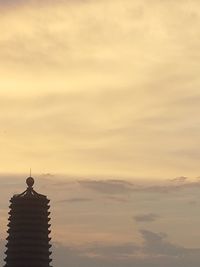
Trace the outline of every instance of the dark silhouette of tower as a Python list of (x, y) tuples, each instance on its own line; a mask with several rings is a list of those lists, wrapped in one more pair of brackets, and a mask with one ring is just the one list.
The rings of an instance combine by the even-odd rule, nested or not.
[(49, 230), (50, 226), (49, 221), (50, 221), (49, 214), (49, 201), (46, 196), (39, 194), (33, 190), (34, 179), (30, 176), (26, 181), (28, 186), (27, 190), (20, 194), (13, 196), (10, 201), (11, 202), (9, 215), (10, 213), (8, 228), (7, 248), (5, 262), (6, 262), (5, 267), (49, 267), (51, 261), (50, 256), (51, 252), (48, 250), (51, 248), (49, 235), (51, 231)]

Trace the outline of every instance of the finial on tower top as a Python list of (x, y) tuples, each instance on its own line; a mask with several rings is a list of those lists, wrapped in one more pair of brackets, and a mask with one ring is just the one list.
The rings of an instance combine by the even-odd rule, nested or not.
[(31, 176), (27, 178), (26, 181), (27, 184), (29, 188), (33, 187), (34, 183), (34, 180)]

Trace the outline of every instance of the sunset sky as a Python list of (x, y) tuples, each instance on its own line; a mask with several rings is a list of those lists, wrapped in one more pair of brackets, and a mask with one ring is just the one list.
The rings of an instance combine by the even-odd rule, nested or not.
[(2, 227), (2, 245), (6, 236), (8, 201), (11, 195), (24, 189), (24, 182), (31, 166), (38, 191), (47, 194), (52, 201), (53, 235), (55, 250), (55, 267), (75, 267), (95, 267), (180, 267), (199, 267), (200, 261), (200, 202), (199, 198), (200, 182), (200, 43), (200, 2), (195, 0), (28, 0), (0, 0), (0, 149), (0, 178), (2, 191), (0, 195)]

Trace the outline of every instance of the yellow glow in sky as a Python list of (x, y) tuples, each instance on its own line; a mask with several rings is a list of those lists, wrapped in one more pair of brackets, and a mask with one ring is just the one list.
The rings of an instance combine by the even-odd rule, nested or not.
[(87, 176), (148, 177), (158, 178), (182, 175), (199, 176), (199, 140), (200, 126), (199, 111), (200, 107), (199, 48), (200, 4), (196, 1), (153, 1), (112, 0), (102, 1), (45, 1), (14, 1), (0, 1), (0, 26), (1, 30), (0, 41), (0, 122), (1, 172), (25, 172), (31, 165), (35, 173), (48, 172)]

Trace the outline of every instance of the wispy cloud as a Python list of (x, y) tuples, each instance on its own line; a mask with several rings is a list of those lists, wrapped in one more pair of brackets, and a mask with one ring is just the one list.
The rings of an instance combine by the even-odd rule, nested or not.
[(61, 203), (63, 202), (66, 203), (80, 203), (89, 202), (93, 200), (90, 198), (80, 198), (76, 197), (78, 198), (73, 198), (65, 199), (58, 202)]
[(110, 179), (112, 180), (85, 180), (79, 181), (80, 185), (83, 187), (91, 189), (96, 191), (100, 193), (107, 194), (125, 194), (129, 193), (134, 190), (133, 189), (134, 185), (130, 182), (121, 180), (114, 180)]
[(161, 217), (157, 214), (153, 213), (149, 213), (145, 214), (140, 214), (133, 216), (134, 220), (137, 222), (153, 222), (160, 218)]
[(161, 183), (159, 182), (149, 182), (143, 183), (143, 184), (137, 181), (138, 182), (131, 182), (128, 180), (114, 180), (110, 179), (106, 180), (84, 180), (79, 181), (79, 183), (83, 188), (87, 188), (104, 194), (128, 194), (136, 192), (137, 192), (159, 193), (164, 194), (172, 192), (176, 192), (180, 190), (183, 190), (192, 188), (196, 188), (200, 187), (200, 182), (197, 180), (189, 181), (184, 177), (180, 177), (178, 178), (170, 179), (169, 181), (165, 181)]

